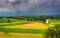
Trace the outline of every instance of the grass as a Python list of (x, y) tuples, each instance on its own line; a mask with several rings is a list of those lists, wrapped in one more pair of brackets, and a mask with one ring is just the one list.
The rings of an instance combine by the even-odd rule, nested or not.
[(12, 26), (16, 24), (0, 24), (0, 27), (7, 26)]
[[(8, 23), (8, 19), (0, 19), (0, 23)], [(12, 22), (17, 22), (21, 20), (16, 19), (9, 19), (11, 23)]]
[(11, 23), (7, 23), (7, 24), (2, 23), (1, 22), (0, 27), (6, 26), (10, 26), (17, 25), (28, 24), (28, 22), (22, 22), (18, 23), (14, 23), (16, 24)]
[(14, 19), (9, 19), (11, 23), (12, 22), (24, 22), (24, 20)]
[[(24, 22), (25, 20), (13, 19), (9, 19), (10, 22)], [(8, 23), (8, 19), (0, 19), (0, 23)]]
[(52, 19), (48, 21), (50, 22), (48, 23), (53, 24), (60, 24), (60, 20)]
[(0, 23), (7, 23), (9, 21), (6, 19), (0, 19)]
[(15, 28), (0, 28), (0, 32), (11, 33), (9, 32), (18, 33), (27, 33), (38, 34), (44, 34), (46, 30), (42, 29), (27, 29)]
[(31, 22), (26, 21), (22, 21), (20, 22), (16, 22), (12, 24), (18, 25), (25, 24), (29, 24)]
[[(17, 25), (26, 24), (30, 23), (28, 21), (16, 19), (10, 19), (9, 18), (10, 22), (9, 24), (2, 24), (4, 23), (8, 23), (8, 19), (0, 19), (0, 26), (8, 26)], [(14, 25), (13, 22), (16, 22)]]

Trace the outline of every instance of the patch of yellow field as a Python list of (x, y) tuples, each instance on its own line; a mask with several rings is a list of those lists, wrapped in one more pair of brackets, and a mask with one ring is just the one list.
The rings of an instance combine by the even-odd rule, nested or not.
[(19, 28), (30, 29), (47, 29), (49, 27), (45, 24), (41, 23), (33, 23), (31, 24), (26, 24), (13, 26), (5, 26), (2, 28)]
[(10, 33), (8, 34), (12, 37), (9, 38), (43, 38), (44, 37), (43, 34), (29, 34), (19, 33), (21, 34), (17, 33)]
[(0, 32), (0, 38), (44, 38), (43, 34), (32, 34), (20, 33), (8, 33), (8, 35), (6, 35), (2, 32)]
[(0, 38), (6, 38), (6, 35), (2, 32), (0, 32)]

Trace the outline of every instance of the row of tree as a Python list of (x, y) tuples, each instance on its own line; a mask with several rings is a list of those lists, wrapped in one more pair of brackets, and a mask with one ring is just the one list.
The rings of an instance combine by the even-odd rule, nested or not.
[[(60, 19), (60, 17), (58, 16), (12, 16), (10, 17), (6, 17), (8, 19), (12, 18), (15, 19), (23, 20), (32, 21), (43, 21), (45, 24), (46, 19)], [(4, 17), (0, 17), (0, 19), (3, 19)]]
[[(9, 17), (5, 17), (7, 18), (12, 18), (19, 19), (23, 20), (32, 18), (37, 19), (60, 19), (60, 16), (13, 16)], [(0, 19), (4, 18), (4, 17), (0, 17)]]

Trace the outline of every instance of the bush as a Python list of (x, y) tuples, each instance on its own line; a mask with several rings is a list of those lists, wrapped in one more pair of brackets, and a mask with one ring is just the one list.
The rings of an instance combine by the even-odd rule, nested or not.
[(49, 37), (54, 38), (59, 38), (60, 36), (60, 24), (57, 24), (52, 27), (49, 27), (46, 32), (46, 38), (51, 38)]

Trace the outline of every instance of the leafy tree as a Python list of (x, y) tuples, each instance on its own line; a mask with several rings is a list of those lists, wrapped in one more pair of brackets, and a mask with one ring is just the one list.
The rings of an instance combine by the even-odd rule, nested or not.
[(49, 27), (46, 33), (46, 38), (60, 38), (60, 25), (56, 25)]
[(8, 18), (8, 23), (10, 23), (10, 20)]

